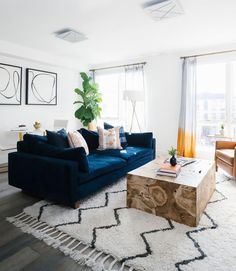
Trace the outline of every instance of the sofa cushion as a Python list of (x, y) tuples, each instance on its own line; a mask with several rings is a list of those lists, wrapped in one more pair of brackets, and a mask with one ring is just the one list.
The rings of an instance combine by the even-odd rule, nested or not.
[(129, 163), (148, 155), (152, 155), (153, 154), (153, 150), (148, 148), (136, 147), (128, 147), (124, 150), (120, 151), (120, 157), (123, 159), (127, 160)]
[[(124, 130), (123, 126), (121, 126), (119, 131), (120, 141), (122, 148), (125, 148), (127, 145), (127, 141)], [(104, 129), (108, 129), (107, 130), (115, 127), (105, 122), (104, 123)]]
[(111, 150), (97, 151), (95, 152), (99, 155), (103, 155), (117, 157), (121, 158), (129, 162), (133, 162), (133, 161), (146, 156), (149, 155), (153, 155), (153, 149), (148, 148), (136, 147), (126, 147), (126, 149), (122, 150)]
[(59, 148), (49, 144), (46, 144), (41, 142), (37, 142), (33, 145), (32, 152), (33, 153), (39, 155), (44, 156), (61, 159), (66, 160), (74, 161), (78, 163), (78, 169), (85, 172), (89, 172), (89, 167), (87, 158), (86, 153), (83, 147), (75, 148), (64, 148), (66, 149)]
[(87, 144), (89, 149), (89, 152), (91, 152), (97, 149), (99, 145), (99, 138), (98, 133), (94, 131), (90, 131), (84, 128), (82, 128), (78, 131), (81, 133)]
[(48, 143), (54, 146), (61, 148), (69, 148), (69, 145), (67, 133), (65, 129), (62, 129), (56, 132), (52, 131), (50, 131), (46, 130), (47, 135)]
[(152, 144), (153, 134), (151, 132), (148, 132), (144, 133), (134, 133), (128, 134), (130, 133), (125, 133), (125, 135), (127, 139), (128, 146), (132, 146), (148, 148), (152, 148)]
[(221, 150), (216, 150), (216, 157), (222, 160), (228, 164), (231, 165), (235, 164), (234, 163), (234, 149), (219, 149)]
[(121, 168), (125, 166), (127, 163), (125, 160), (118, 157), (109, 156), (98, 154), (91, 154), (87, 156), (88, 160), (89, 168), (89, 173), (86, 174), (81, 172), (78, 177), (79, 183), (83, 183), (93, 179), (94, 178), (98, 176), (101, 176), (105, 174)]

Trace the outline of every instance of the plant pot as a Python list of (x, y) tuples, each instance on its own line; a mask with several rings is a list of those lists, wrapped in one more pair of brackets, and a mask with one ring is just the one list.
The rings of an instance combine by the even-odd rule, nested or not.
[(88, 126), (88, 130), (92, 131), (96, 131), (97, 129), (96, 123), (93, 121), (89, 123)]
[(175, 156), (173, 156), (170, 158), (170, 162), (171, 166), (175, 166), (177, 164), (177, 160)]
[(222, 129), (218, 132), (220, 132), (220, 135), (224, 136), (224, 129)]

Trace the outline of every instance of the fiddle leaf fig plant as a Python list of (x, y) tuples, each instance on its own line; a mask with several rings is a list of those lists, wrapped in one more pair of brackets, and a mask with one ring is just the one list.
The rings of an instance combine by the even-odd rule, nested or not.
[(79, 104), (80, 106), (75, 112), (75, 117), (79, 119), (85, 127), (87, 127), (89, 123), (101, 116), (101, 113), (102, 109), (100, 105), (102, 101), (102, 97), (101, 94), (98, 89), (99, 88), (98, 84), (91, 82), (92, 80), (93, 79), (84, 72), (81, 72), (80, 75), (83, 81), (82, 84), (82, 89), (81, 91), (78, 87), (73, 91), (79, 95), (80, 99), (74, 102), (74, 104)]

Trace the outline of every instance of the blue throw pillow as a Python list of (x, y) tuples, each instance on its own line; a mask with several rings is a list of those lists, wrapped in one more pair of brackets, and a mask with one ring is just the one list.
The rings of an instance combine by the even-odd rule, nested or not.
[(20, 151), (31, 153), (32, 152), (33, 144), (37, 142), (49, 143), (48, 142), (47, 136), (43, 136), (31, 134), (25, 134), (23, 138), (23, 141), (19, 142), (18, 142), (17, 146), (17, 150)]
[(47, 144), (40, 142), (36, 142), (33, 146), (33, 153), (38, 155), (67, 160), (74, 161), (78, 163), (78, 169), (85, 172), (89, 172), (89, 167), (88, 160), (86, 154), (86, 153), (83, 147), (75, 148), (68, 148), (64, 149), (56, 147), (52, 145)]
[(48, 143), (56, 147), (63, 148), (68, 148), (69, 146), (68, 137), (67, 133), (65, 129), (62, 129), (56, 132), (46, 130), (47, 135)]
[[(120, 137), (120, 140), (122, 148), (125, 148), (128, 144), (127, 145), (127, 140), (125, 134), (125, 132), (123, 126), (121, 126), (120, 129), (119, 133)], [(104, 123), (104, 129), (107, 129), (105, 130), (110, 129), (115, 127), (105, 122)]]
[(88, 146), (89, 150), (89, 152), (92, 152), (98, 148), (99, 144), (99, 137), (98, 132), (92, 131), (90, 131), (84, 128), (80, 128), (82, 129), (78, 130), (84, 138)]

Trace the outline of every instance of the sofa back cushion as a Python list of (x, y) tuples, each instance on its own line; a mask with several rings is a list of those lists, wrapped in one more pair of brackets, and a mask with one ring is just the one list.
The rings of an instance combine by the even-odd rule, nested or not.
[(48, 143), (56, 147), (63, 148), (68, 148), (69, 146), (68, 138), (67, 133), (65, 129), (62, 129), (56, 132), (52, 131), (50, 131), (46, 130), (47, 135)]
[(129, 146), (134, 146), (148, 148), (152, 148), (153, 143), (152, 138), (153, 140), (153, 133), (151, 132), (148, 132), (144, 133), (134, 133), (128, 134), (130, 133), (125, 133), (127, 139), (128, 145)]
[(85, 151), (83, 147), (75, 148), (69, 148), (63, 149), (47, 144), (40, 142), (36, 142), (33, 146), (32, 152), (37, 155), (45, 156), (60, 159), (68, 160), (77, 162), (79, 170), (86, 172), (89, 172), (89, 166), (87, 157)]
[(89, 152), (91, 152), (97, 149), (99, 145), (99, 139), (98, 132), (92, 131), (90, 131), (84, 128), (81, 128), (79, 131), (85, 140), (88, 146), (89, 150)]
[(19, 141), (17, 144), (17, 149), (19, 152), (23, 152), (30, 153), (32, 152), (32, 150), (34, 143), (39, 142), (46, 143), (48, 142), (47, 137), (48, 136), (43, 136), (31, 134), (25, 134), (23, 138), (23, 141)]
[[(119, 132), (120, 140), (122, 148), (125, 148), (128, 144), (127, 145), (127, 140), (125, 134), (125, 132), (123, 126), (121, 126)], [(109, 129), (113, 128), (115, 127), (105, 122), (104, 123), (104, 129), (108, 130)]]

